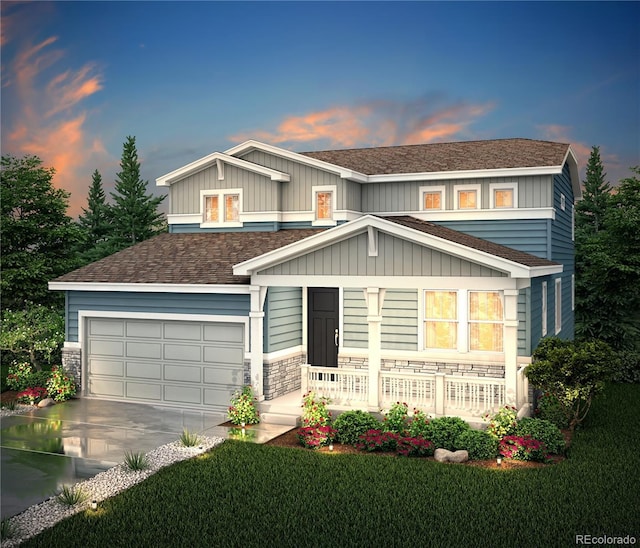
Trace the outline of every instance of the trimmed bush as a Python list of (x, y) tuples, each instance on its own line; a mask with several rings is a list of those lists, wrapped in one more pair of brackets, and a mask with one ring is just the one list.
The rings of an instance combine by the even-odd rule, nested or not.
[(483, 430), (475, 430), (471, 429), (462, 433), (456, 441), (456, 445), (457, 449), (462, 449), (467, 450), (471, 460), (483, 460), (494, 459), (498, 452), (498, 441), (490, 434)]
[(420, 410), (414, 409), (414, 414), (408, 429), (410, 436), (415, 437), (420, 437), (427, 438), (427, 427), (429, 423), (429, 418), (424, 412)]
[(433, 442), (420, 437), (402, 437), (398, 439), (397, 444), (396, 451), (399, 456), (416, 457), (424, 457), (433, 456), (434, 452)]
[(568, 418), (558, 400), (555, 396), (545, 392), (541, 394), (537, 401), (535, 412), (535, 417), (539, 419), (544, 419), (554, 424), (561, 429), (567, 428), (569, 424)]
[(640, 352), (626, 351), (618, 351), (619, 359), (619, 366), (614, 370), (612, 382), (627, 383), (640, 383)]
[(374, 417), (370, 414), (361, 410), (354, 410), (352, 411), (347, 411), (339, 415), (335, 420), (333, 425), (337, 432), (336, 437), (336, 441), (345, 444), (356, 445), (359, 440), (359, 436), (363, 434), (369, 430), (381, 428), (381, 423)]
[(435, 448), (441, 448), (453, 451), (457, 449), (456, 444), (457, 440), (461, 434), (471, 429), (469, 425), (462, 419), (458, 417), (441, 417), (432, 420), (424, 427), (424, 437), (433, 442)]
[(543, 462), (547, 461), (547, 450), (544, 444), (528, 435), (524, 436), (511, 435), (503, 437), (499, 444), (499, 450), (501, 455), (507, 458), (511, 458), (517, 460)]
[(564, 438), (558, 427), (550, 421), (535, 418), (525, 417), (518, 421), (516, 427), (516, 435), (521, 436), (529, 436), (543, 443), (549, 453), (558, 454), (563, 454), (565, 447), (565, 443)]
[(384, 415), (382, 426), (382, 430), (387, 431), (394, 432), (400, 435), (404, 435), (406, 433), (408, 421), (408, 405), (405, 403), (398, 402), (392, 406)]

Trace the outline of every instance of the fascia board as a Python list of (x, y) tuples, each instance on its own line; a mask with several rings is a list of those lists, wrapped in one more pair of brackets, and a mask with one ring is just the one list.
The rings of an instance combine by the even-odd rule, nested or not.
[(273, 169), (262, 166), (219, 152), (218, 151), (199, 159), (160, 177), (156, 179), (156, 186), (169, 186), (181, 179), (215, 164), (218, 160), (231, 165), (269, 177), (273, 181), (287, 182), (290, 181), (290, 175)]
[(253, 150), (258, 150), (278, 156), (332, 173), (339, 175), (341, 178), (361, 182), (367, 182), (367, 176), (359, 172), (313, 158), (275, 146), (253, 140), (249, 140), (241, 144), (226, 150), (225, 154), (232, 156), (237, 156)]
[(574, 200), (579, 200), (582, 196), (582, 192), (579, 178), (579, 174), (576, 156), (570, 146), (569, 146), (563, 162), (563, 164), (568, 161), (574, 196)]
[(562, 166), (546, 166), (544, 167), (504, 168), (498, 169), (476, 170), (468, 170), (433, 172), (369, 175), (366, 182), (371, 183), (412, 181), (441, 180), (447, 180), (473, 178), (510, 177), (538, 175), (552, 175), (562, 173)]
[(535, 267), (531, 267), (530, 270), (531, 274), (530, 275), (531, 278), (551, 275), (558, 274), (563, 272), (563, 265), (559, 264), (558, 265), (554, 265)]
[(171, 293), (221, 294), (249, 294), (249, 285), (231, 284), (175, 284), (153, 283), (111, 283), (89, 282), (60, 282), (50, 281), (48, 285), (49, 290), (58, 291), (93, 291), (104, 292)]

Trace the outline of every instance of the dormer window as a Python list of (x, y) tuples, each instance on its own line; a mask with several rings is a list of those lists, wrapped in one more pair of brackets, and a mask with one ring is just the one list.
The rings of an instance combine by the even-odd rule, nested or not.
[(421, 202), (421, 209), (426, 211), (433, 210), (444, 210), (444, 196), (445, 186), (426, 186), (420, 188)]
[(312, 199), (313, 217), (312, 226), (334, 226), (337, 224), (334, 216), (335, 208), (336, 186), (330, 185), (325, 186), (312, 187)]
[(455, 198), (455, 209), (479, 209), (481, 204), (480, 197), (480, 185), (462, 185), (456, 187)]
[(316, 220), (325, 220), (332, 219), (332, 206), (333, 196), (332, 192), (316, 192)]
[(490, 209), (500, 209), (517, 208), (517, 183), (513, 182), (509, 183), (495, 183), (490, 185)]
[(241, 189), (228, 189), (224, 190), (211, 190), (201, 191), (202, 215), (202, 225), (214, 227), (219, 226), (243, 226), (240, 218), (242, 207), (242, 193)]

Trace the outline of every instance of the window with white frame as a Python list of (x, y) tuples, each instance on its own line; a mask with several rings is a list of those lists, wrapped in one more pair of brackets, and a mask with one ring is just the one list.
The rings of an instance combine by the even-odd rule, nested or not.
[(542, 322), (541, 329), (541, 333), (542, 337), (547, 336), (547, 281), (542, 281), (541, 310), (542, 317), (541, 324)]
[(312, 224), (317, 225), (335, 225), (336, 223), (334, 214), (335, 208), (336, 186), (330, 185), (326, 186), (318, 186), (312, 188), (312, 207), (314, 215)]
[(560, 207), (562, 211), (564, 211), (566, 207), (566, 198), (564, 194), (561, 194), (560, 197)]
[(503, 352), (504, 317), (502, 295), (498, 292), (472, 291), (469, 294), (469, 350), (474, 351), (484, 351)]
[(561, 331), (562, 327), (562, 279), (556, 279), (555, 282), (555, 334), (557, 334)]
[(433, 349), (450, 349), (455, 350), (457, 346), (458, 320), (457, 291), (425, 291), (425, 347)]
[(481, 185), (461, 185), (455, 187), (455, 205), (454, 203), (455, 209), (479, 209), (481, 206)]
[(421, 205), (421, 210), (441, 210), (445, 209), (444, 196), (445, 190), (445, 186), (426, 186), (424, 187), (420, 187)]
[(513, 182), (514, 183), (494, 183), (490, 185), (490, 208), (495, 209), (516, 208), (518, 203), (517, 192), (517, 183)]
[(575, 309), (575, 274), (571, 274), (571, 303), (572, 311), (576, 310)]
[(239, 224), (242, 205), (242, 193), (240, 189), (227, 189), (229, 190), (209, 191), (201, 191), (202, 209), (202, 224)]

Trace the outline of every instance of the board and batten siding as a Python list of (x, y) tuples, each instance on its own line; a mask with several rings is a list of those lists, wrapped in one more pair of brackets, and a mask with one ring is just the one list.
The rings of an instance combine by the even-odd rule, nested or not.
[(135, 312), (162, 314), (189, 314), (239, 316), (248, 316), (250, 308), (250, 296), (234, 294), (191, 294), (116, 292), (68, 291), (66, 301), (66, 316), (68, 320), (66, 327), (65, 340), (71, 342), (78, 342), (78, 314), (79, 310), (104, 311)]
[(551, 175), (537, 176), (503, 177), (426, 181), (377, 183), (362, 185), (362, 210), (371, 213), (413, 212), (422, 210), (420, 188), (432, 186), (445, 187), (445, 200), (444, 209), (449, 210), (454, 210), (454, 194), (457, 186), (475, 184), (481, 184), (481, 209), (490, 209), (490, 184), (517, 182), (518, 190), (518, 208), (539, 208), (552, 207), (553, 201), (553, 187)]
[(344, 180), (337, 175), (306, 165), (261, 151), (253, 150), (242, 156), (242, 159), (256, 164), (290, 174), (290, 181), (286, 183), (280, 183), (282, 187), (281, 210), (285, 212), (307, 212), (312, 210), (312, 187), (317, 186), (335, 185), (337, 189), (336, 203), (334, 205), (335, 209), (346, 209), (345, 194), (349, 194)]
[(289, 288), (285, 287), (270, 287), (267, 292), (264, 308), (265, 315), (264, 328), (264, 351), (268, 353), (301, 345), (303, 333), (302, 289), (298, 287)]
[(258, 274), (269, 275), (324, 275), (347, 276), (454, 276), (477, 277), (505, 277), (505, 273), (419, 245), (379, 231), (378, 242), (378, 257), (368, 256), (368, 235), (364, 233), (263, 270)]
[(170, 190), (170, 214), (197, 214), (201, 212), (200, 193), (203, 190), (243, 189), (242, 212), (271, 212), (280, 210), (280, 203), (281, 185), (286, 183), (273, 181), (268, 177), (227, 164), (224, 167), (224, 180), (218, 180), (217, 168), (213, 166), (206, 168), (171, 185)]

